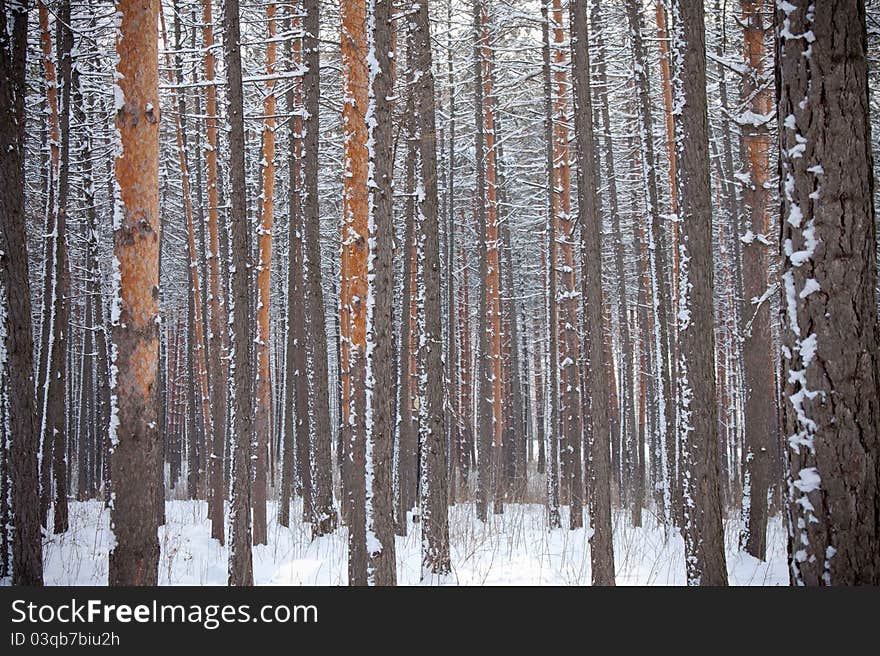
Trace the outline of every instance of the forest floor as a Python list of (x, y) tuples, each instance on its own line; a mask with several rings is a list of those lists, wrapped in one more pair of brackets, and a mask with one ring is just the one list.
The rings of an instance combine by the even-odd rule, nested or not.
[[(503, 515), (493, 516), (485, 524), (476, 519), (472, 504), (460, 504), (450, 507), (450, 535), (453, 571), (448, 583), (464, 585), (589, 585), (590, 577), (589, 529), (547, 531), (544, 506), (540, 504), (507, 505)], [(345, 528), (312, 542), (309, 525), (294, 520), (288, 529), (276, 523), (274, 502), (269, 509), (268, 545), (254, 547), (254, 579), (257, 584), (296, 585), (345, 585), (347, 580), (347, 542)], [(211, 538), (205, 501), (167, 501), (167, 524), (159, 529), (160, 549), (159, 582), (163, 585), (226, 585), (227, 551)], [(65, 534), (47, 536), (44, 547), (46, 585), (107, 585), (107, 557), (112, 538), (109, 528), (109, 511), (98, 501), (70, 503), (70, 530)], [(615, 513), (614, 540), (617, 584), (622, 585), (684, 585), (684, 544), (677, 532), (666, 541), (663, 529), (646, 510), (643, 528), (632, 527), (629, 512)], [(726, 550), (730, 583), (736, 585), (787, 585), (786, 536), (780, 517), (773, 517), (768, 528), (768, 562), (760, 561), (737, 549), (739, 520), (726, 521)], [(420, 583), (420, 539), (417, 525), (410, 524), (409, 535), (397, 538), (398, 583), (411, 585)], [(567, 525), (567, 515), (563, 514), (563, 526)]]

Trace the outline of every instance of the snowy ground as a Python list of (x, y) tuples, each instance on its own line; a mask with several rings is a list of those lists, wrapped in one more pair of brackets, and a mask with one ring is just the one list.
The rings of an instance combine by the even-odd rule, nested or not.
[[(502, 516), (493, 516), (485, 526), (475, 518), (473, 505), (461, 504), (450, 508), (450, 535), (454, 573), (450, 582), (466, 585), (588, 585), (590, 581), (590, 557), (586, 531), (547, 530), (542, 505), (509, 505)], [(311, 542), (309, 526), (296, 521), (289, 530), (270, 520), (268, 545), (254, 548), (254, 575), (256, 584), (299, 585), (344, 585), (347, 579), (346, 530)], [(228, 559), (224, 548), (211, 539), (205, 502), (171, 501), (167, 503), (167, 524), (159, 530), (161, 553), (158, 582), (164, 585), (225, 585)], [(109, 513), (100, 502), (71, 503), (69, 533), (48, 537), (44, 549), (46, 583), (52, 585), (106, 585), (109, 532)], [(680, 585), (684, 583), (683, 540), (676, 534), (666, 544), (662, 530), (646, 512), (645, 528), (633, 529), (625, 512), (616, 518), (614, 542), (618, 585)], [(784, 528), (777, 517), (769, 525), (767, 562), (762, 562), (736, 549), (737, 521), (727, 524), (726, 547), (730, 583), (740, 585), (788, 585)], [(419, 584), (420, 543), (417, 524), (407, 537), (397, 537), (398, 582), (402, 584)], [(274, 518), (274, 503), (268, 517)]]

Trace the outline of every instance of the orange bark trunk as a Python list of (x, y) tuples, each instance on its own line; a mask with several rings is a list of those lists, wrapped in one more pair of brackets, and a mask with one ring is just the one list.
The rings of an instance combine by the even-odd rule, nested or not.
[(204, 52), (206, 129), (207, 145), (205, 156), (207, 187), (208, 233), (208, 307), (210, 320), (209, 337), (210, 358), (209, 367), (211, 387), (211, 404), (217, 419), (213, 447), (209, 451), (211, 455), (211, 506), (209, 513), (212, 519), (212, 536), (218, 538), (222, 545), (225, 541), (223, 502), (226, 488), (223, 478), (223, 446), (225, 441), (226, 399), (225, 394), (227, 375), (225, 360), (222, 355), (226, 348), (226, 315), (223, 288), (221, 284), (218, 205), (217, 118), (217, 105), (215, 81), (215, 66), (212, 6), (211, 0), (203, 0), (203, 40)]
[(57, 77), (52, 45), (52, 40), (48, 20), (48, 10), (44, 2), (40, 0), (38, 4), (38, 10), (40, 26), (40, 41), (42, 53), (44, 72), (47, 86), (48, 122), (50, 154), (50, 159), (52, 175), (51, 179), (53, 183), (57, 180), (60, 152), (60, 134)]
[(159, 486), (160, 432), (158, 424), (159, 284), (160, 228), (158, 171), (159, 155), (158, 42), (157, 26), (159, 2), (121, 0), (117, 5), (121, 21), (117, 32), (116, 51), (118, 56), (114, 92), (116, 109), (117, 151), (115, 161), (114, 236), (115, 274), (117, 285), (112, 321), (114, 381), (111, 390), (111, 465), (113, 493), (111, 516), (116, 542), (110, 554), (108, 578), (110, 585), (157, 585), (159, 552), (157, 508), (162, 492)]
[(275, 73), (276, 51), (276, 24), (275, 20), (276, 6), (271, 2), (266, 9), (267, 23), (266, 74), (266, 95), (264, 99), (264, 123), (262, 148), (262, 197), (261, 220), (258, 239), (259, 261), (257, 277), (257, 388), (255, 426), (257, 451), (256, 449), (253, 501), (254, 524), (253, 539), (254, 544), (266, 544), (266, 521), (267, 473), (269, 463), (270, 434), (272, 425), (271, 412), (270, 331), (270, 298), (272, 251), (272, 233), (274, 221), (275, 146), (276, 100), (274, 92), (275, 81), (271, 78)]
[[(665, 146), (669, 170), (671, 211), (677, 217), (679, 210), (678, 190), (676, 185), (677, 165), (677, 158), (675, 148), (675, 138), (671, 73), (671, 55), (669, 47), (669, 36), (666, 20), (666, 13), (662, 0), (657, 0), (655, 6), (655, 13), (658, 32), (658, 39), (660, 54), (660, 63), (661, 83), (663, 94), (665, 131), (666, 135)], [(671, 226), (672, 256), (673, 263), (672, 280), (677, 280), (679, 254), (678, 253), (678, 222), (674, 221)], [(677, 285), (673, 285), (673, 299), (677, 299)]]
[(555, 86), (553, 128), (554, 181), (555, 192), (553, 197), (559, 260), (551, 263), (557, 269), (559, 308), (557, 329), (559, 333), (559, 363), (561, 398), (562, 438), (567, 442), (560, 458), (563, 485), (562, 492), (570, 497), (572, 529), (580, 526), (582, 496), (580, 450), (581, 435), (580, 380), (579, 371), (578, 302), (579, 296), (575, 275), (574, 245), (575, 241), (575, 223), (571, 214), (571, 177), (568, 118), (569, 109), (567, 99), (569, 87), (566, 71), (568, 61), (566, 44), (570, 38), (564, 26), (561, 0), (553, 0), (553, 26), (554, 58), (553, 81)]

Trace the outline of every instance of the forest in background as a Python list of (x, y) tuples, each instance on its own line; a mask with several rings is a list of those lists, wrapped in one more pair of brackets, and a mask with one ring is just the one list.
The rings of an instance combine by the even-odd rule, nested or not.
[(877, 83), (880, 7), (863, 1), (677, 0), (378, 0), (265, 2), (196, 0), (95, 2), (3, 0), (0, 21), (2, 232), (0, 414), (2, 465), (0, 576), (22, 584), (41, 583), (43, 547), (68, 529), (69, 505), (97, 499), (111, 512), (110, 584), (156, 584), (166, 500), (203, 499), (212, 537), (227, 548), (229, 584), (253, 584), (252, 545), (267, 544), (271, 511), (280, 525), (308, 524), (313, 538), (345, 530), (349, 584), (395, 584), (395, 535), (420, 532), (422, 579), (443, 582), (450, 572), (449, 505), (467, 505), (482, 522), (521, 504), (540, 504), (547, 529), (579, 530), (587, 522), (592, 583), (615, 584), (614, 522), (639, 527), (646, 518), (683, 537), (687, 583), (726, 585), (724, 521), (737, 517), (739, 549), (764, 560), (770, 518), (784, 518), (792, 584), (880, 583), (880, 376), (874, 168), (880, 134)]

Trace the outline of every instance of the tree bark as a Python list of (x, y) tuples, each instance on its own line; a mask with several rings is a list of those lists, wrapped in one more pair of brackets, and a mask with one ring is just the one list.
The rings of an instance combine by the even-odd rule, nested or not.
[(313, 537), (318, 537), (336, 530), (337, 514), (333, 501), (330, 445), (331, 439), (326, 329), (324, 299), (321, 278), (320, 220), (318, 198), (319, 96), (319, 0), (304, 0), (304, 26), (303, 46), (304, 66), (303, 85), (305, 117), (303, 123), (304, 172), (303, 191), (303, 218), (305, 226), (306, 260), (306, 293), (309, 315), (309, 344), (311, 393), (314, 430), (311, 446), (311, 459), (314, 464), (313, 495), (314, 510), (312, 528)]
[(702, 0), (673, 0), (673, 48), (677, 70), (673, 82), (677, 109), (675, 129), (678, 166), (676, 182), (681, 206), (679, 220), (680, 227), (678, 276), (678, 356), (677, 379), (679, 403), (677, 428), (681, 451), (682, 489), (687, 580), (689, 585), (727, 585), (724, 550), (720, 485), (718, 428), (714, 366), (715, 345), (713, 299), (712, 216), (707, 123), (705, 35)]
[(240, 45), (239, 0), (226, 0), (224, 46), (227, 71), (227, 118), (230, 128), (229, 138), (230, 154), (230, 202), (232, 296), (229, 303), (232, 314), (231, 356), (232, 394), (234, 401), (232, 422), (230, 519), (229, 542), (228, 581), (229, 586), (253, 586), (251, 518), (251, 446), (253, 406), (251, 391), (251, 331), (249, 325), (251, 315), (248, 308), (250, 268), (246, 188), (245, 179), (243, 93)]
[(582, 284), (586, 332), (585, 341), (589, 353), (587, 384), (590, 396), (591, 420), (589, 498), (590, 514), (594, 532), (591, 542), (592, 585), (615, 585), (615, 574), (612, 535), (610, 486), (611, 468), (609, 446), (610, 439), (607, 398), (604, 392), (603, 377), (606, 365), (602, 336), (602, 314), (603, 300), (601, 280), (601, 218), (596, 209), (596, 184), (592, 114), (592, 102), (589, 83), (589, 44), (584, 0), (571, 0), (571, 24), (572, 72), (575, 102), (574, 115), (577, 138), (578, 190), (578, 203), (581, 232)]
[(367, 330), (366, 339), (368, 414), (366, 420), (366, 543), (368, 559), (367, 578), (369, 585), (396, 585), (393, 488), (393, 450), (395, 418), (392, 389), (395, 372), (393, 357), (395, 339), (392, 312), (394, 297), (393, 226), (393, 179), (392, 102), (393, 84), (391, 50), (392, 46), (391, 0), (369, 0), (367, 23), (368, 29), (369, 97), (366, 121), (368, 132), (368, 170), (369, 206), (368, 229), (370, 249), (368, 268)]
[(783, 277), (783, 418), (788, 470), (789, 559), (791, 582), (798, 585), (880, 585), (880, 351), (876, 299), (876, 237), (867, 77), (865, 10), (862, 0), (842, 0), (811, 4), (798, 0), (777, 6), (777, 73), (782, 205), (781, 250), (785, 258)]
[(418, 133), (420, 173), (419, 178), (424, 193), (418, 199), (419, 222), (424, 246), (424, 334), (421, 341), (424, 351), (421, 381), (425, 402), (420, 409), (421, 416), (420, 427), (421, 467), (422, 579), (435, 577), (441, 579), (451, 572), (447, 504), (447, 480), (443, 376), (439, 223), (439, 205), (437, 183), (437, 170), (435, 96), (427, 0), (413, 0), (410, 24), (414, 53), (415, 81), (414, 88)]
[(769, 159), (771, 146), (768, 125), (772, 117), (771, 82), (768, 78), (765, 41), (765, 15), (768, 10), (764, 0), (742, 0), (745, 58), (748, 68), (743, 78), (742, 97), (749, 100), (748, 111), (739, 120), (747, 157), (745, 199), (748, 221), (745, 236), (734, 235), (742, 244), (745, 312), (743, 330), (743, 344), (745, 435), (743, 515), (745, 531), (740, 537), (740, 546), (759, 559), (765, 559), (768, 512), (767, 497), (771, 473), (771, 446), (777, 435), (774, 383), (774, 369), (766, 364), (772, 361), (771, 306), (768, 289), (771, 263), (770, 241), (771, 225), (770, 214)]
[(25, 197), (25, 115), (27, 36), (28, 13), (26, 4), (3, 1), (0, 6), (0, 112), (5, 118), (0, 124), (0, 178), (5, 182), (0, 189), (0, 213), (3, 217), (0, 248), (0, 274), (6, 297), (5, 344), (7, 371), (17, 372), (6, 379), (8, 398), (9, 462), (11, 516), (15, 534), (12, 544), (12, 581), (14, 585), (38, 586), (43, 584), (42, 551), (40, 517), (38, 457), (39, 437), (35, 420), (36, 409), (33, 374), (33, 343)]
[(117, 57), (115, 94), (117, 139), (115, 169), (114, 219), (115, 293), (111, 323), (111, 410), (110, 423), (112, 496), (111, 521), (116, 542), (109, 556), (109, 585), (157, 585), (159, 547), (156, 505), (159, 492), (156, 471), (160, 450), (158, 419), (158, 321), (159, 248), (158, 183), (159, 143), (158, 54), (158, 2), (145, 3), (123, 0), (118, 5), (120, 17), (116, 46)]

